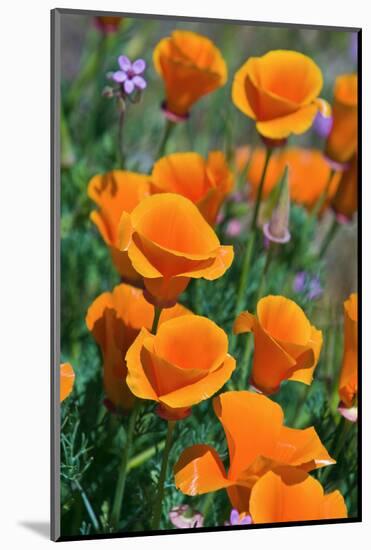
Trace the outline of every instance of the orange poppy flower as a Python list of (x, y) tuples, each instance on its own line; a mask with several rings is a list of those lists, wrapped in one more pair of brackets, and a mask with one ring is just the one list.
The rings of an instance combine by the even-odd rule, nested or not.
[[(270, 159), (265, 179), (263, 191), (263, 197), (266, 199), (273, 189), (280, 181), (286, 165), (288, 168), (288, 174), (291, 199), (298, 204), (302, 205), (309, 209), (313, 208), (325, 190), (329, 180), (331, 169), (322, 152), (314, 149), (294, 148), (274, 152)], [(251, 187), (251, 193), (254, 199), (258, 190), (264, 163), (266, 152), (263, 148), (258, 148), (252, 154), (247, 174), (247, 179)], [(331, 180), (327, 195), (328, 199), (332, 198), (336, 192), (340, 178), (340, 174), (335, 174)]]
[(326, 149), (326, 155), (332, 160), (338, 163), (347, 163), (353, 156), (357, 149), (358, 119), (357, 94), (357, 74), (341, 75), (336, 79), (334, 91), (333, 118), (333, 123), (332, 128), (327, 140)]
[(314, 428), (298, 429), (287, 428), (283, 424), (284, 415), (281, 406), (262, 395), (246, 391), (234, 391), (221, 394), (212, 400), (215, 413), (222, 424), (226, 436), (229, 452), (229, 470), (227, 474), (223, 463), (215, 449), (208, 445), (195, 445), (183, 451), (174, 468), (176, 487), (186, 494), (191, 496), (226, 489), (232, 505), (240, 512), (249, 512), (249, 502), (251, 490), (257, 481), (269, 471), (278, 466), (291, 466), (306, 472), (335, 463), (322, 444)]
[(91, 212), (90, 218), (97, 227), (103, 239), (110, 250), (113, 262), (117, 270), (123, 279), (133, 282), (141, 279), (139, 275), (133, 268), (126, 252), (120, 251), (119, 244), (118, 227), (122, 212), (131, 212), (139, 203), (142, 199), (150, 193), (149, 180), (147, 176), (141, 174), (119, 170), (115, 170), (110, 172), (94, 176), (90, 181), (88, 185), (88, 196), (99, 206), (99, 210)]
[(267, 473), (258, 480), (251, 491), (250, 502), (250, 513), (254, 523), (266, 523), (337, 519), (347, 517), (347, 509), (342, 494), (337, 490), (325, 495), (321, 483), (303, 471), (290, 467), (281, 467)]
[(175, 121), (187, 118), (190, 108), (197, 100), (225, 84), (227, 80), (227, 67), (221, 53), (211, 41), (206, 37), (190, 31), (177, 30), (172, 32), (171, 36), (161, 40), (154, 49), (153, 58), (156, 71), (164, 80), (166, 96), (164, 107), (165, 112)]
[(176, 153), (163, 157), (155, 163), (152, 174), (152, 192), (171, 192), (180, 194), (188, 198), (197, 206), (204, 217), (211, 225), (215, 223), (218, 212), (226, 195), (233, 188), (233, 176), (228, 167), (224, 154), (220, 151), (209, 152), (206, 162), (198, 153), (191, 152), (187, 153)]
[(146, 289), (146, 298), (155, 305), (166, 308), (174, 304), (178, 296), (187, 286), (191, 278), (203, 278), (213, 280), (222, 276), (231, 264), (233, 259), (233, 246), (221, 246), (217, 236), (196, 207), (190, 200), (180, 195), (168, 193), (163, 193), (145, 198), (130, 214), (124, 212), (120, 222), (120, 249), (126, 251), (135, 270), (142, 275)]
[(72, 391), (74, 384), (75, 378), (75, 374), (72, 365), (69, 363), (62, 363), (60, 366), (60, 402), (64, 401), (68, 397)]
[(299, 52), (286, 50), (276, 50), (267, 53), (261, 57), (250, 57), (235, 74), (232, 89), (232, 98), (235, 105), (247, 116), (255, 120), (257, 130), (263, 137), (273, 140), (279, 140), (287, 138), (291, 134), (301, 134), (309, 129), (318, 111), (322, 111), (327, 114), (330, 109), (325, 101), (318, 99), (323, 83), (322, 72), (313, 60)]
[(344, 303), (344, 349), (342, 365), (339, 384), (339, 393), (341, 401), (349, 408), (353, 406), (358, 389), (358, 303), (357, 305), (358, 297), (357, 293), (352, 293)]
[[(138, 335), (142, 327), (151, 328), (154, 314), (153, 307), (144, 299), (142, 290), (125, 284), (120, 284), (114, 288), (112, 292), (104, 292), (94, 300), (87, 312), (86, 321), (87, 326), (101, 350), (103, 361), (103, 378), (105, 393), (110, 403), (119, 411), (125, 411), (132, 407), (134, 398), (126, 383), (127, 369), (125, 359), (126, 353)], [(192, 313), (182, 306), (178, 304), (161, 313), (160, 324), (165, 321), (183, 315)]]
[(304, 383), (309, 385), (313, 378), (313, 373), (318, 361), (322, 344), (322, 332), (311, 325), (304, 312), (295, 302), (282, 296), (267, 296), (258, 301), (256, 316), (246, 311), (241, 313), (235, 321), (233, 329), (236, 334), (247, 332), (254, 332), (254, 354), (251, 383), (263, 393), (270, 394), (278, 391), (283, 380), (292, 380)]
[(159, 402), (158, 414), (164, 418), (176, 420), (188, 416), (191, 407), (208, 398), (221, 388), (230, 377), (235, 367), (235, 359), (228, 354), (228, 338), (224, 331), (212, 321), (204, 317), (193, 315), (170, 320), (162, 323), (154, 336), (144, 327), (126, 355), (128, 372), (127, 383), (133, 394), (141, 398)]
[(331, 202), (332, 207), (336, 214), (344, 217), (348, 220), (351, 220), (358, 207), (358, 162), (357, 155), (354, 155), (346, 169), (342, 172), (338, 172), (340, 179), (337, 190)]

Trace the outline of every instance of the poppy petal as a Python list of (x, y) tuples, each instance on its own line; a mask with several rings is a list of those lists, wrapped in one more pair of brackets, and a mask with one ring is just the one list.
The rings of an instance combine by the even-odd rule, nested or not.
[(158, 401), (158, 397), (154, 389), (151, 385), (144, 371), (141, 360), (141, 353), (144, 342), (147, 338), (150, 339), (154, 337), (144, 328), (142, 328), (139, 334), (125, 356), (128, 370), (128, 375), (126, 381), (128, 386), (134, 395), (143, 399)]
[(315, 103), (302, 107), (295, 112), (279, 118), (267, 121), (257, 122), (256, 127), (259, 133), (264, 136), (271, 139), (280, 139), (287, 138), (291, 133), (296, 134), (301, 134), (307, 131), (311, 126), (318, 111), (317, 105)]
[[(322, 519), (322, 510), (324, 498), (323, 489), (319, 482), (304, 472), (294, 468), (281, 468), (269, 472), (259, 479), (252, 489), (250, 499), (250, 512), (254, 523), (265, 523), (299, 521)], [(328, 502), (329, 505), (333, 502)]]
[(112, 245), (114, 240), (113, 236), (111, 235), (109, 231), (109, 227), (106, 223), (102, 215), (97, 211), (94, 211), (90, 213), (90, 217), (91, 221), (95, 224), (101, 236), (107, 245)]
[(141, 352), (141, 362), (145, 373), (151, 385), (155, 390), (161, 401), (161, 396), (177, 390), (183, 387), (196, 382), (205, 376), (208, 373), (198, 368), (183, 369), (160, 357), (154, 351), (154, 340), (145, 340)]
[(191, 152), (189, 153), (175, 153), (162, 158), (155, 163), (152, 174), (153, 183), (158, 191), (178, 193), (188, 198), (193, 202), (196, 202), (202, 198), (207, 191), (209, 186), (206, 176), (205, 161), (198, 153)]
[(347, 518), (348, 516), (347, 508), (345, 503), (344, 498), (340, 492), (336, 490), (324, 496), (323, 502), (321, 508), (321, 519), (328, 519)]
[(60, 402), (62, 402), (69, 396), (72, 391), (74, 384), (75, 378), (75, 374), (72, 365), (69, 363), (62, 363), (60, 366)]
[(190, 279), (186, 277), (176, 277), (169, 279), (161, 278), (144, 278), (144, 284), (147, 291), (146, 299), (155, 306), (166, 308), (173, 307), (179, 295), (185, 290), (189, 283)]
[[(225, 358), (228, 352), (228, 339), (226, 333), (212, 321), (206, 317), (196, 316), (183, 316), (165, 323), (160, 326), (156, 335), (154, 346), (155, 353), (160, 357), (165, 357), (172, 364), (185, 369), (190, 369), (194, 368), (203, 370), (209, 372), (214, 370), (219, 367)], [(188, 345), (191, 341), (193, 346)]]
[(230, 462), (229, 479), (237, 480), (240, 473), (244, 472), (260, 454), (268, 457), (280, 433), (283, 420), (283, 413), (280, 406), (264, 396), (246, 391), (232, 391), (221, 394), (213, 399), (214, 410), (223, 426), (226, 436), (229, 450)]
[(202, 216), (195, 205), (188, 199), (180, 195), (169, 193), (163, 193), (143, 199), (132, 215), (132, 224), (136, 232), (151, 241), (166, 249), (183, 253), (206, 255), (215, 250), (221, 245), (215, 233)]
[(131, 222), (130, 214), (124, 211), (121, 216), (119, 224), (118, 231), (119, 246), (121, 251), (127, 251), (131, 242), (133, 233), (133, 228)]
[(214, 448), (207, 445), (194, 445), (183, 452), (174, 467), (175, 483), (176, 487), (185, 494), (192, 496), (216, 491), (220, 489), (225, 488), (232, 484), (227, 478), (223, 463)]
[(313, 427), (301, 430), (289, 428), (285, 426), (282, 426), (280, 434), (272, 453), (268, 456), (278, 463), (301, 467), (308, 471), (313, 469), (322, 467), (337, 463), (330, 456), (322, 443)]
[(192, 384), (185, 386), (166, 395), (162, 395), (160, 399), (164, 404), (172, 408), (183, 407), (189, 407), (198, 403), (203, 400), (207, 399), (224, 386), (224, 385), (229, 379), (236, 366), (236, 362), (234, 358), (229, 355), (228, 354), (222, 365), (217, 369), (209, 373), (207, 376)]
[(267, 394), (273, 393), (277, 391), (282, 381), (290, 377), (296, 365), (296, 361), (261, 327), (260, 323), (256, 323), (254, 329), (254, 353), (251, 382), (255, 387)]
[(255, 316), (247, 311), (240, 313), (234, 322), (233, 326), (233, 330), (234, 334), (239, 334), (248, 332), (252, 331), (256, 322)]
[(272, 337), (283, 343), (285, 342), (302, 346), (306, 346), (311, 336), (311, 326), (303, 310), (292, 300), (288, 299), (283, 296), (271, 296), (263, 297), (259, 302), (257, 308), (257, 317), (264, 330), (268, 332)]

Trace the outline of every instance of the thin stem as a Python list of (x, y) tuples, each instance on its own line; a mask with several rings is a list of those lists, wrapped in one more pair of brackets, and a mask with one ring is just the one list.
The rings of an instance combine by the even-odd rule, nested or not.
[(158, 160), (164, 154), (168, 140), (175, 126), (175, 123), (167, 119), (162, 138), (159, 145), (156, 155), (155, 160)]
[(340, 433), (338, 439), (337, 439), (335, 448), (333, 452), (333, 457), (336, 461), (338, 459), (341, 452), (347, 440), (348, 436), (353, 424), (349, 421), (342, 417), (340, 423), (341, 421), (340, 428)]
[(238, 289), (236, 305), (235, 312), (237, 316), (243, 308), (244, 304), (244, 299), (246, 291), (248, 277), (250, 269), (250, 266), (253, 254), (256, 235), (254, 231), (250, 233), (245, 252), (239, 285)]
[(165, 445), (165, 441), (161, 441), (161, 442), (143, 451), (129, 460), (127, 468), (128, 472), (140, 466), (154, 456), (158, 451), (162, 451)]
[(309, 217), (312, 220), (317, 217), (323, 206), (324, 205), (327, 198), (330, 187), (330, 185), (335, 174), (335, 170), (331, 169), (326, 186), (323, 192), (320, 196), (315, 205)]
[(270, 243), (270, 245), (267, 252), (265, 256), (265, 261), (262, 274), (260, 279), (260, 283), (258, 289), (256, 297), (256, 303), (258, 302), (263, 295), (265, 290), (265, 285), (268, 271), (274, 255), (274, 252), (275, 248), (274, 243)]
[(320, 247), (319, 258), (323, 258), (326, 253), (329, 246), (337, 232), (339, 228), (339, 224), (336, 218), (335, 216), (328, 231), (322, 242), (321, 249)]
[(76, 479), (74, 483), (79, 492), (80, 492), (82, 500), (84, 504), (91, 521), (94, 528), (97, 533), (100, 529), (100, 528), (98, 520), (90, 502), (88, 497), (85, 492), (78, 480)]
[(304, 388), (300, 388), (300, 394), (296, 402), (289, 425), (295, 427), (300, 427), (300, 421), (305, 404), (310, 391), (310, 386), (305, 385)]
[(251, 225), (251, 229), (254, 230), (256, 229), (261, 201), (262, 200), (264, 184), (268, 166), (273, 150), (271, 147), (267, 147), (266, 150), (265, 162), (264, 163), (263, 170), (259, 185), (258, 190), (252, 221)]
[(154, 315), (152, 327), (151, 331), (153, 335), (157, 333), (159, 321), (162, 310), (163, 309), (157, 306), (154, 306)]
[(253, 334), (246, 334), (246, 343), (245, 350), (243, 355), (241, 364), (243, 369), (242, 371), (241, 380), (242, 384), (240, 389), (244, 389), (248, 386), (249, 374), (249, 367), (250, 359), (252, 354), (253, 346)]
[(304, 246), (307, 246), (308, 238), (308, 234), (313, 223), (319, 213), (324, 205), (327, 198), (331, 182), (336, 171), (332, 170), (331, 169), (325, 189), (317, 200), (312, 210), (309, 214), (303, 228), (301, 242), (300, 246), (302, 250)]
[(119, 475), (114, 498), (114, 503), (113, 503), (111, 519), (112, 525), (116, 530), (120, 519), (122, 503), (124, 494), (128, 470), (128, 463), (129, 461), (134, 431), (139, 409), (140, 401), (137, 400), (132, 411), (131, 412), (126, 436), (126, 440), (119, 471)]
[(162, 503), (164, 495), (164, 486), (165, 482), (168, 463), (169, 455), (172, 443), (173, 437), (173, 432), (175, 427), (176, 421), (170, 420), (168, 422), (168, 427), (166, 439), (161, 468), (159, 480), (158, 482), (156, 499), (154, 507), (153, 519), (152, 524), (152, 529), (157, 530), (159, 527), (161, 519), (162, 507)]
[(125, 160), (124, 149), (124, 127), (125, 115), (125, 111), (122, 106), (120, 106), (120, 110), (118, 126), (118, 165), (119, 169), (123, 169), (124, 167)]
[(212, 504), (214, 500), (215, 496), (213, 492), (211, 492), (207, 494), (204, 501), (204, 505), (202, 509), (202, 514), (204, 518), (205, 523)]

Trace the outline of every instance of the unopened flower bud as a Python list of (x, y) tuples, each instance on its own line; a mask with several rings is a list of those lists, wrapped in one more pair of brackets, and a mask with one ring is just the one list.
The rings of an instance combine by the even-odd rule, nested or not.
[(263, 226), (263, 232), (265, 236), (269, 241), (282, 244), (288, 242), (291, 237), (288, 227), (289, 227), (290, 201), (290, 196), (288, 178), (288, 168), (286, 167), (280, 183), (280, 191), (278, 195), (277, 203), (273, 209), (270, 221)]

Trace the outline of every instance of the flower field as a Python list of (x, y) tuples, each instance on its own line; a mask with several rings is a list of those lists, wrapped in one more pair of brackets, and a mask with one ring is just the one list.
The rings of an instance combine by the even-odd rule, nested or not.
[(357, 33), (348, 31), (188, 21), (157, 18), (97, 17), (61, 15), (62, 92), (61, 116), (61, 537), (198, 528), (245, 526), (358, 518), (358, 306), (357, 283), (358, 132)]

